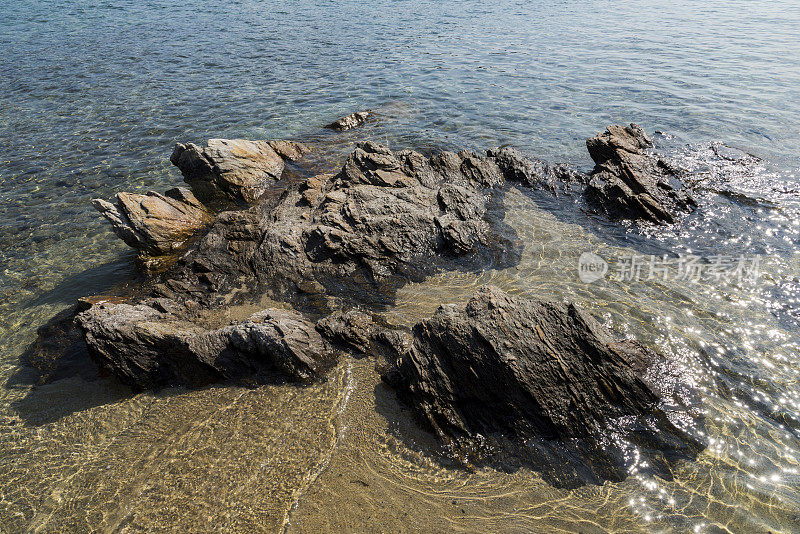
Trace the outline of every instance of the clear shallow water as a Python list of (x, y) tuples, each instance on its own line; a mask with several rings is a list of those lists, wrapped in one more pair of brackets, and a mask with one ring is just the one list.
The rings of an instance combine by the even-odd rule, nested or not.
[[(141, 530), (179, 525), (197, 529), (402, 529), (515, 530), (800, 531), (797, 418), (798, 412), (798, 203), (796, 195), (800, 145), (800, 6), (789, 1), (617, 2), (286, 2), (216, 1), (176, 5), (170, 2), (25, 2), (0, 5), (0, 140), (0, 364), (0, 442), (0, 528), (7, 530)], [(634, 335), (680, 363), (701, 391), (710, 448), (695, 462), (682, 467), (671, 482), (636, 479), (568, 492), (547, 487), (535, 474), (460, 473), (435, 464), (435, 447), (389, 402), (368, 362), (344, 363), (329, 384), (314, 388), (211, 389), (134, 395), (88, 371), (37, 388), (16, 379), (21, 354), (38, 326), (83, 294), (100, 293), (134, 275), (133, 254), (114, 238), (88, 202), (121, 190), (163, 189), (181, 180), (167, 160), (174, 142), (219, 137), (277, 138), (317, 136), (319, 125), (364, 107), (379, 110), (382, 120), (349, 136), (328, 136), (329, 155), (346, 154), (354, 140), (366, 137), (398, 147), (483, 149), (508, 142), (534, 155), (589, 167), (582, 141), (609, 123), (634, 121), (673, 136), (656, 138), (680, 162), (712, 177), (713, 188), (763, 200), (748, 208), (708, 191), (701, 211), (678, 228), (643, 237), (597, 221), (579, 227), (564, 213), (544, 211), (523, 195), (510, 195), (508, 217), (527, 248), (520, 266), (477, 276), (446, 274), (403, 290), (390, 316), (405, 324), (431, 313), (439, 303), (465, 300), (476, 285), (489, 282), (531, 296), (577, 300), (621, 332)], [(676, 253), (690, 250), (704, 254), (758, 253), (767, 258), (761, 285), (618, 283), (583, 285), (575, 275), (575, 261), (587, 249), (612, 258), (624, 252)], [(718, 141), (762, 157), (762, 162), (720, 164), (708, 158), (709, 143)]]

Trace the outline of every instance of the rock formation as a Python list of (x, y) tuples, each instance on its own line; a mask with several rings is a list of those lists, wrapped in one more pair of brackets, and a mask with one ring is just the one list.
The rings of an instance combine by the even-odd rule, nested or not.
[(253, 315), (243, 322), (214, 329), (205, 327), (187, 307), (167, 299), (147, 299), (136, 304), (100, 302), (78, 315), (76, 320), (84, 334), (90, 354), (105, 368), (128, 384), (142, 389), (177, 384), (199, 386), (223, 379), (240, 378), (262, 382), (281, 377), (294, 381), (306, 382), (320, 377), (336, 358), (335, 352), (316, 330), (315, 325), (293, 310), (267, 309)]
[[(574, 305), (534, 301), (505, 294), (495, 287), (480, 288), (466, 306), (442, 306), (432, 317), (414, 326), (412, 337), (395, 341), (396, 364), (384, 377), (420, 419), (464, 462), (482, 462), (502, 451), (506, 462), (531, 464), (561, 478), (562, 483), (619, 480), (628, 474), (622, 462), (621, 440), (607, 440), (611, 432), (632, 440), (640, 429), (647, 428), (651, 442), (661, 441), (667, 451), (669, 447), (689, 453), (698, 446), (691, 438), (672, 424), (659, 407), (659, 393), (641, 378), (646, 367), (655, 360), (655, 355), (637, 342), (615, 340), (597, 321)], [(558, 465), (542, 465), (542, 460), (568, 463), (563, 469)], [(580, 460), (588, 453), (592, 458), (591, 463)]]
[(116, 205), (100, 199), (92, 199), (92, 205), (111, 223), (113, 232), (127, 244), (145, 254), (156, 256), (171, 253), (182, 247), (186, 240), (201, 228), (210, 224), (214, 218), (187, 188), (174, 188), (163, 194), (152, 192), (141, 194), (122, 192), (116, 195)]
[(327, 128), (342, 131), (350, 130), (364, 124), (369, 117), (373, 115), (368, 111), (361, 111), (343, 117), (325, 126)]
[(494, 160), (504, 174), (507, 180), (521, 184), (530, 188), (547, 191), (556, 195), (559, 191), (568, 191), (572, 186), (585, 184), (586, 176), (565, 165), (551, 165), (537, 158), (526, 156), (516, 149), (509, 147), (505, 147), (488, 151), (487, 155)]
[[(288, 188), (281, 197), (258, 203), (246, 210), (221, 212), (206, 235), (155, 286), (153, 297), (136, 304), (100, 303), (78, 316), (92, 354), (116, 375), (142, 388), (171, 382), (195, 384), (216, 378), (262, 373), (243, 355), (241, 326), (212, 330), (201, 328), (181, 307), (195, 302), (202, 308), (224, 305), (259, 288), (274, 297), (302, 305), (320, 305), (313, 300), (324, 294), (365, 302), (384, 302), (398, 286), (459, 258), (478, 257), (492, 246), (505, 249), (503, 241), (491, 238), (491, 227), (486, 218), (489, 200), (505, 179), (493, 160), (470, 153), (444, 153), (428, 158), (411, 151), (393, 152), (379, 144), (362, 143), (354, 151), (338, 174), (318, 176)], [(309, 338), (318, 339), (321, 331), (340, 346), (365, 352), (370, 348), (366, 337), (356, 335), (358, 325), (366, 320), (352, 312), (324, 320)], [(298, 380), (312, 374), (319, 350), (304, 360), (295, 349), (283, 367), (274, 363), (275, 356), (263, 357), (264, 366)], [(307, 330), (312, 325), (295, 317), (294, 329)], [(247, 326), (247, 332), (261, 332), (268, 326)], [(232, 340), (239, 340), (236, 353), (231, 347)]]
[(618, 125), (610, 126), (603, 132), (587, 140), (587, 148), (595, 164), (586, 193), (587, 199), (613, 218), (641, 220), (657, 223), (673, 223), (677, 212), (688, 212), (696, 206), (694, 199), (682, 189), (678, 179), (678, 172), (662, 159), (644, 151), (654, 145), (639, 125), (632, 124), (626, 127)]
[[(285, 161), (301, 157), (307, 149), (298, 143), (210, 140), (205, 148), (179, 144), (171, 158), (195, 190), (252, 203), (240, 209), (220, 212), (206, 234), (153, 285), (147, 298), (126, 302), (100, 301), (84, 306), (77, 319), (91, 354), (121, 379), (140, 388), (178, 383), (197, 385), (225, 378), (310, 380), (321, 375), (340, 350), (355, 354), (394, 354), (392, 368), (384, 375), (419, 417), (465, 463), (501, 456), (509, 465), (530, 464), (561, 478), (565, 465), (571, 480), (594, 481), (623, 478), (621, 442), (656, 444), (668, 452), (692, 454), (697, 445), (661, 411), (659, 391), (641, 377), (655, 355), (637, 343), (616, 341), (591, 317), (574, 306), (517, 299), (492, 288), (480, 290), (466, 307), (446, 306), (414, 328), (411, 335), (378, 327), (367, 313), (352, 310), (330, 313), (332, 303), (385, 305), (399, 286), (443, 268), (473, 268), (513, 264), (519, 257), (512, 230), (502, 226), (502, 195), (509, 182), (556, 195), (582, 192), (589, 178), (564, 166), (553, 166), (507, 147), (481, 154), (444, 152), (428, 157), (410, 150), (394, 152), (373, 142), (359, 143), (338, 172), (287, 182), (280, 196), (262, 194), (281, 174)], [(596, 165), (584, 194), (613, 216), (669, 223), (675, 211), (693, 206), (692, 198), (668, 184), (672, 171), (665, 163), (644, 151), (651, 144), (640, 127), (614, 127), (586, 142)], [(209, 220), (206, 210), (187, 190), (176, 190), (165, 196), (120, 194), (117, 207), (95, 201), (125, 242), (153, 254), (174, 250), (177, 242)], [(210, 325), (199, 312), (264, 293), (306, 311), (329, 313), (316, 323), (296, 311), (269, 309), (235, 325)], [(186, 221), (190, 207), (197, 211), (192, 224)]]
[[(585, 183), (587, 177), (564, 166), (552, 166), (510, 148), (493, 149), (484, 156), (469, 152), (443, 152), (430, 157), (408, 150), (395, 152), (373, 142), (359, 143), (338, 173), (317, 175), (287, 186), (282, 195), (251, 205), (245, 210), (220, 212), (207, 233), (155, 285), (151, 296), (198, 303), (204, 307), (224, 305), (258, 291), (297, 305), (326, 310), (328, 296), (343, 297), (352, 302), (386, 304), (400, 285), (421, 278), (440, 268), (474, 268), (487, 263), (512, 265), (520, 251), (501, 235), (513, 236), (496, 217), (490, 218), (490, 207), (501, 196), (507, 181), (552, 193), (571, 192)], [(179, 145), (171, 158), (194, 186), (201, 182), (245, 200), (258, 198), (257, 190), (280, 175), (284, 159), (300, 158), (307, 149), (298, 143), (210, 140), (205, 148)], [(636, 198), (678, 198), (648, 173), (660, 167), (641, 151), (649, 142), (638, 127), (613, 127), (587, 144), (598, 164), (592, 179), (612, 185), (618, 174), (658, 188), (652, 195), (640, 192)], [(181, 218), (151, 219), (157, 211), (145, 205), (138, 218), (98, 202), (118, 233), (127, 242), (154, 254), (176, 249), (176, 235), (185, 237), (201, 223), (188, 226)], [(341, 344), (363, 352), (368, 348), (364, 341), (350, 338), (339, 336)], [(189, 192), (180, 189), (182, 201), (206, 213)], [(619, 206), (632, 206), (631, 197), (614, 197)]]
[(296, 187), (289, 187), (279, 199), (261, 203), (245, 211), (222, 213), (195, 250), (181, 261), (161, 289), (161, 296), (189, 295), (202, 301), (237, 289), (262, 284), (275, 298), (290, 299), (297, 293), (349, 295), (367, 300), (389, 296), (393, 287), (433, 271), (438, 266), (457, 257), (479, 258), (491, 248), (501, 254), (513, 254), (502, 240), (490, 238), (491, 229), (486, 217), (490, 199), (504, 182), (504, 175), (492, 159), (471, 153), (442, 153), (429, 158), (412, 151), (393, 152), (385, 147), (370, 142), (359, 144), (338, 174), (315, 176)]
[[(520, 255), (514, 232), (502, 223), (502, 197), (510, 182), (553, 196), (576, 194), (613, 217), (668, 223), (695, 203), (680, 187), (678, 172), (647, 150), (652, 144), (638, 126), (612, 126), (586, 143), (595, 164), (591, 176), (525, 156), (508, 146), (480, 154), (443, 152), (429, 157), (410, 150), (395, 151), (371, 142), (359, 143), (338, 172), (280, 181), (286, 161), (299, 160), (309, 148), (292, 141), (210, 140), (205, 147), (177, 144), (171, 159), (200, 198), (236, 200), (214, 216), (185, 188), (143, 195), (119, 193), (116, 205), (99, 200), (92, 201), (126, 243), (151, 256), (173, 253), (202, 228), (209, 228), (167, 271), (156, 277), (135, 298), (82, 300), (75, 317), (90, 354), (106, 369), (135, 388), (151, 388), (177, 384), (198, 386), (224, 379), (243, 379), (260, 383), (277, 380), (307, 382), (323, 376), (341, 353), (389, 357), (383, 377), (425, 426), (434, 432), (452, 455), (465, 465), (490, 462), (502, 468), (533, 467), (555, 485), (622, 480), (632, 467), (624, 458), (649, 450), (648, 463), (666, 477), (672, 460), (694, 455), (701, 447), (686, 430), (694, 417), (674, 395), (647, 377), (658, 357), (639, 343), (614, 339), (595, 319), (575, 306), (512, 297), (495, 288), (481, 288), (466, 306), (444, 306), (409, 332), (384, 328), (379, 312), (401, 285), (442, 269), (473, 269), (512, 265)], [(219, 324), (214, 309), (265, 294), (302, 311), (269, 308), (239, 322)], [(328, 126), (343, 131), (363, 123), (370, 115), (364, 111), (341, 119)], [(48, 375), (59, 372), (51, 357), (40, 365)], [(38, 349), (53, 354), (63, 345), (39, 343)], [(60, 333), (66, 323), (61, 319), (50, 330)], [(366, 305), (369, 313), (351, 307)]]
[(193, 144), (177, 144), (170, 159), (172, 163), (180, 169), (186, 181), (201, 199), (206, 200), (223, 195), (234, 200), (249, 203), (259, 199), (271, 184), (279, 180), (284, 169), (284, 159), (296, 160), (309, 150), (305, 145), (290, 141), (262, 141), (210, 139), (204, 148)]

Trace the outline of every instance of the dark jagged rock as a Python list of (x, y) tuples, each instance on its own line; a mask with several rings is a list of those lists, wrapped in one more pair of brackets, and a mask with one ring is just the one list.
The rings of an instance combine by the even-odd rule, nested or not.
[(655, 223), (673, 223), (678, 212), (691, 210), (696, 204), (693, 198), (681, 188), (677, 171), (662, 159), (646, 152), (654, 144), (636, 123), (626, 127), (618, 125), (610, 126), (603, 132), (587, 140), (587, 148), (596, 165), (591, 175), (591, 180), (586, 190), (587, 199), (612, 217), (617, 218), (649, 221)]
[(252, 202), (259, 199), (274, 182), (280, 179), (285, 166), (284, 159), (294, 160), (299, 159), (309, 149), (300, 143), (289, 141), (252, 141), (240, 139), (210, 139), (204, 148), (193, 144), (177, 144), (170, 159), (172, 163), (180, 169), (186, 181), (200, 198), (207, 200), (223, 195), (237, 201)]
[(116, 205), (100, 199), (92, 199), (92, 205), (111, 223), (113, 232), (127, 244), (145, 254), (156, 256), (171, 253), (181, 248), (187, 239), (199, 230), (211, 223), (213, 217), (187, 188), (175, 188), (168, 191), (163, 195), (155, 192), (140, 194), (121, 192), (116, 195)]
[(317, 330), (327, 339), (357, 353), (366, 354), (371, 352), (373, 344), (373, 336), (378, 333), (370, 315), (357, 310), (351, 310), (345, 311), (339, 310), (319, 320), (316, 325)]
[(531, 188), (545, 190), (554, 194), (568, 189), (574, 184), (584, 184), (589, 180), (586, 176), (564, 165), (551, 165), (537, 158), (528, 157), (516, 149), (509, 147), (502, 148), (488, 151), (488, 156), (493, 158), (504, 174), (507, 180), (516, 182)]
[(344, 131), (352, 129), (362, 125), (373, 114), (369, 111), (361, 111), (343, 117), (325, 126), (325, 128), (332, 129), (340, 131)]
[(465, 307), (443, 306), (430, 318), (416, 325), (410, 338), (395, 340), (396, 365), (383, 376), (422, 421), (464, 461), (482, 462), (495, 456), (510, 464), (532, 464), (563, 484), (624, 479), (628, 466), (622, 465), (621, 439), (607, 439), (610, 435), (662, 445), (665, 452), (696, 453), (698, 445), (670, 421), (658, 407), (659, 394), (640, 377), (655, 355), (634, 341), (616, 341), (592, 317), (573, 305), (533, 301), (505, 294), (495, 287), (481, 288)]
[(83, 333), (90, 353), (100, 364), (129, 385), (140, 388), (151, 388), (174, 384), (198, 386), (227, 378), (244, 378), (261, 382), (272, 380), (281, 376), (293, 381), (307, 382), (321, 376), (336, 359), (335, 352), (316, 330), (314, 324), (297, 312), (279, 309), (267, 309), (253, 315), (243, 322), (214, 329), (205, 328), (184, 306), (168, 299), (148, 299), (137, 304), (100, 302), (78, 315), (76, 320)]
[(388, 148), (369, 142), (358, 145), (338, 174), (315, 176), (300, 186), (290, 188), (277, 200), (260, 204), (246, 211), (222, 213), (196, 250), (182, 261), (162, 290), (161, 295), (190, 294), (197, 299), (210, 299), (209, 288), (220, 295), (240, 287), (249, 288), (261, 283), (277, 298), (290, 298), (292, 294), (355, 293), (367, 300), (391, 292), (393, 284), (419, 278), (449, 258), (472, 256), (504, 243), (490, 238), (490, 224), (485, 220), (490, 198), (504, 182), (503, 174), (492, 159), (469, 153), (442, 153), (429, 159), (413, 151), (392, 152)]

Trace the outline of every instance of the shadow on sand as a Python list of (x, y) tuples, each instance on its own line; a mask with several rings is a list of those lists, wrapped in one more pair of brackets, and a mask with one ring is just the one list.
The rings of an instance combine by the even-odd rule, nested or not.
[(68, 308), (56, 314), (38, 329), (34, 340), (19, 357), (20, 366), (5, 384), (7, 388), (28, 388), (27, 396), (11, 404), (24, 423), (36, 426), (51, 423), (73, 413), (126, 398), (132, 395), (133, 391), (113, 377), (104, 375), (89, 355), (82, 334), (72, 321), (79, 307), (74, 303), (81, 297), (92, 294), (128, 295), (134, 293), (143, 278), (137, 271), (134, 262), (135, 254), (131, 251), (110, 262), (95, 266), (66, 277), (54, 287), (28, 302), (27, 307), (33, 307), (72, 303)]

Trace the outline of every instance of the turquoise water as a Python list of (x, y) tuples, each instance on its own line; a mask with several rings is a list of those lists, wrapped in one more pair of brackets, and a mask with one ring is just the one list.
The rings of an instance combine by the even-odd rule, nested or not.
[[(265, 2), (222, 0), (186, 3), (108, 0), (101, 2), (21, 1), (0, 4), (0, 317), (0, 413), (3, 424), (0, 486), (0, 530), (146, 529), (171, 524), (153, 511), (166, 503), (215, 517), (221, 513), (213, 494), (186, 490), (176, 481), (189, 472), (209, 481), (209, 469), (237, 474), (245, 464), (211, 454), (196, 462), (163, 459), (207, 442), (242, 459), (259, 447), (267, 464), (287, 452), (273, 444), (282, 431), (257, 418), (248, 425), (232, 405), (269, 412), (284, 406), (300, 437), (320, 446), (283, 478), (292, 491), (274, 491), (266, 504), (247, 491), (230, 501), (248, 511), (235, 526), (288, 525), (284, 509), (295, 510), (305, 528), (345, 528), (325, 515), (351, 501), (379, 515), (388, 530), (411, 529), (394, 510), (412, 510), (429, 528), (600, 529), (637, 530), (800, 531), (798, 412), (798, 221), (797, 179), (800, 151), (800, 4), (789, 1), (498, 1)], [(578, 300), (621, 330), (653, 343), (669, 356), (694, 361), (704, 346), (721, 358), (722, 366), (699, 372), (711, 428), (728, 444), (679, 473), (669, 491), (682, 503), (673, 511), (654, 503), (631, 505), (647, 492), (624, 485), (570, 495), (570, 509), (529, 510), (498, 497), (511, 486), (519, 500), (558, 503), (565, 497), (523, 478), (515, 481), (488, 472), (464, 482), (461, 474), (430, 472), (425, 461), (385, 451), (391, 424), (377, 417), (370, 394), (375, 377), (364, 369), (340, 369), (342, 376), (362, 377), (354, 386), (361, 408), (336, 409), (343, 396), (335, 382), (320, 391), (241, 393), (224, 389), (135, 397), (96, 377), (70, 377), (40, 388), (10, 380), (19, 371), (19, 358), (38, 326), (85, 294), (101, 293), (135, 273), (132, 253), (112, 235), (88, 202), (121, 190), (161, 190), (181, 180), (167, 159), (175, 142), (221, 137), (268, 138), (314, 137), (329, 142), (331, 155), (343, 155), (361, 135), (394, 147), (484, 149), (507, 143), (543, 158), (589, 168), (583, 141), (608, 124), (633, 121), (668, 134), (656, 139), (683, 164), (712, 175), (719, 188), (765, 201), (753, 208), (734, 205), (710, 192), (703, 200), (704, 211), (680, 228), (642, 237), (606, 227), (579, 229), (518, 199), (513, 221), (526, 240), (527, 258), (519, 268), (467, 279), (440, 277), (401, 293), (395, 314), (400, 323), (431, 312), (435, 303), (465, 298), (475, 283), (489, 281), (529, 295)], [(766, 258), (764, 284), (755, 289), (711, 285), (633, 288), (611, 282), (591, 291), (565, 275), (587, 247), (620, 255), (624, 242), (639, 252), (759, 253)], [(389, 483), (348, 484), (366, 477), (348, 453), (384, 467), (410, 495), (439, 491), (433, 482), (497, 494), (495, 502), (485, 495), (470, 524), (438, 502), (380, 507), (380, 499), (399, 491)], [(342, 137), (320, 134), (320, 125), (359, 109), (375, 109), (380, 119), (366, 130)], [(709, 160), (709, 147), (718, 141), (762, 159), (716, 167)], [(139, 461), (154, 474), (171, 465), (193, 467), (162, 484), (124, 470)], [(230, 413), (241, 431), (200, 433), (197, 422)], [(308, 419), (304, 394), (335, 415), (336, 423), (302, 426)], [(336, 432), (357, 425), (360, 448)], [(716, 390), (724, 379), (742, 388), (732, 397)], [(168, 432), (186, 433), (158, 449), (152, 446)], [(180, 524), (206, 531), (209, 527), (177, 514)], [(259, 426), (258, 439), (246, 447), (244, 434)], [(333, 491), (340, 474), (351, 474), (343, 490)], [(153, 423), (157, 417), (172, 419), (169, 429)], [(321, 428), (333, 433), (333, 453)], [(276, 470), (258, 483), (278, 481)], [(279, 510), (261, 517), (258, 506)], [(317, 465), (330, 466), (317, 480)]]

